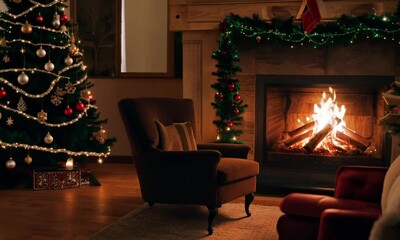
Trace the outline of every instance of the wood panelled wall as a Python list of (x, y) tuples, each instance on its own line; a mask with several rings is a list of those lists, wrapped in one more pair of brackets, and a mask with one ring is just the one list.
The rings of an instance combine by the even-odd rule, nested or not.
[[(218, 41), (220, 34), (218, 30), (218, 25), (228, 14), (233, 13), (250, 17), (254, 14), (258, 14), (262, 19), (268, 21), (275, 17), (284, 18), (296, 16), (302, 1), (286, 0), (287, 1), (260, 0), (169, 0), (169, 22), (171, 31), (181, 31), (183, 35), (183, 97), (193, 99), (195, 106), (197, 127), (197, 137), (199, 142), (211, 142), (215, 140), (216, 130), (212, 122), (215, 117), (215, 112), (211, 106), (215, 92), (209, 86), (217, 80), (211, 73), (216, 70), (215, 66), (216, 62), (211, 56), (212, 52), (218, 49)], [(243, 129), (245, 133), (241, 136), (241, 140), (254, 149), (255, 130), (255, 74), (288, 75), (399, 75), (399, 50), (392, 44), (384, 44), (371, 42), (366, 44), (358, 44), (342, 47), (325, 47), (317, 50), (307, 46), (300, 48), (292, 49), (281, 46), (262, 45), (258, 46), (239, 46), (240, 67), (244, 70), (239, 74), (242, 98), (249, 106), (244, 115)], [(373, 1), (351, 0), (353, 1), (341, 0), (335, 1), (319, 0), (318, 2), (323, 20), (332, 20), (343, 14), (354, 15), (360, 15), (366, 13), (374, 13), (395, 12), (398, 0)]]

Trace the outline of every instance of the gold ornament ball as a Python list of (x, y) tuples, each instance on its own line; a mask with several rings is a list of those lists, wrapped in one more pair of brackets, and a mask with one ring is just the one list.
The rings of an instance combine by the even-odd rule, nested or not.
[(11, 156), (9, 159), (9, 160), (6, 161), (6, 166), (8, 169), (12, 169), (16, 167), (16, 163), (12, 158)]
[(22, 72), (18, 77), (18, 83), (21, 83), (19, 84), (24, 85), (28, 83), (29, 82), (29, 78), (28, 75), (25, 74), (25, 72)]
[(36, 51), (36, 55), (41, 58), (45, 57), (46, 56), (46, 52), (42, 47), (42, 46)]
[(48, 132), (45, 137), (44, 140), (45, 143), (47, 144), (51, 144), (53, 142), (53, 138), (49, 132)]
[(32, 157), (28, 154), (25, 158), (24, 160), (26, 164), (30, 164), (32, 161)]
[(25, 34), (30, 34), (32, 31), (32, 27), (28, 22), (27, 20), (21, 27), (21, 31)]
[(63, 24), (60, 28), (60, 31), (64, 33), (67, 31), (67, 27), (64, 25)]
[(64, 63), (68, 66), (72, 65), (73, 63), (73, 59), (69, 56), (68, 56), (64, 59)]
[(50, 71), (54, 70), (54, 64), (49, 60), (45, 65), (45, 69), (46, 71)]

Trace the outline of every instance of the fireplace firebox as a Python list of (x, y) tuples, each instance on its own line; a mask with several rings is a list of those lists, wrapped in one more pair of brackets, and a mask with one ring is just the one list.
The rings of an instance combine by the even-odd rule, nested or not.
[(379, 118), (383, 117), (385, 104), (381, 96), (381, 91), (394, 80), (394, 76), (286, 76), (256, 75), (256, 114), (255, 159), (261, 163), (261, 171), (258, 181), (259, 187), (271, 190), (276, 189), (281, 189), (309, 191), (324, 191), (331, 192), (334, 186), (336, 171), (340, 165), (362, 165), (385, 166), (390, 162), (390, 151), (385, 147), (388, 140), (385, 134), (378, 125)]

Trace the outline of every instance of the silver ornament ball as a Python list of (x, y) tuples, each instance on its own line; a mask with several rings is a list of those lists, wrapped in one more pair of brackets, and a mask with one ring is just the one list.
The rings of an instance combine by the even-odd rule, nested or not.
[(29, 78), (28, 75), (25, 74), (25, 72), (22, 72), (18, 77), (18, 83), (21, 83), (19, 84), (24, 85), (28, 83), (29, 82)]
[(53, 17), (52, 24), (53, 27), (56, 28), (60, 27), (61, 24), (60, 19), (60, 15), (56, 13), (55, 13)]

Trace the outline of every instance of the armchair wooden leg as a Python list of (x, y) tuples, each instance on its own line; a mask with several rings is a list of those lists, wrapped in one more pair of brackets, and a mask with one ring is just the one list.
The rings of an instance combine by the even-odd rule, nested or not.
[(249, 212), (249, 207), (252, 202), (253, 201), (255, 196), (254, 193), (251, 193), (245, 196), (245, 211), (248, 217), (252, 216), (251, 215), (250, 210)]
[(209, 212), (208, 221), (208, 226), (207, 231), (208, 229), (208, 234), (211, 235), (213, 234), (213, 227), (212, 223), (214, 219), (218, 213), (218, 208), (216, 207), (208, 207)]

